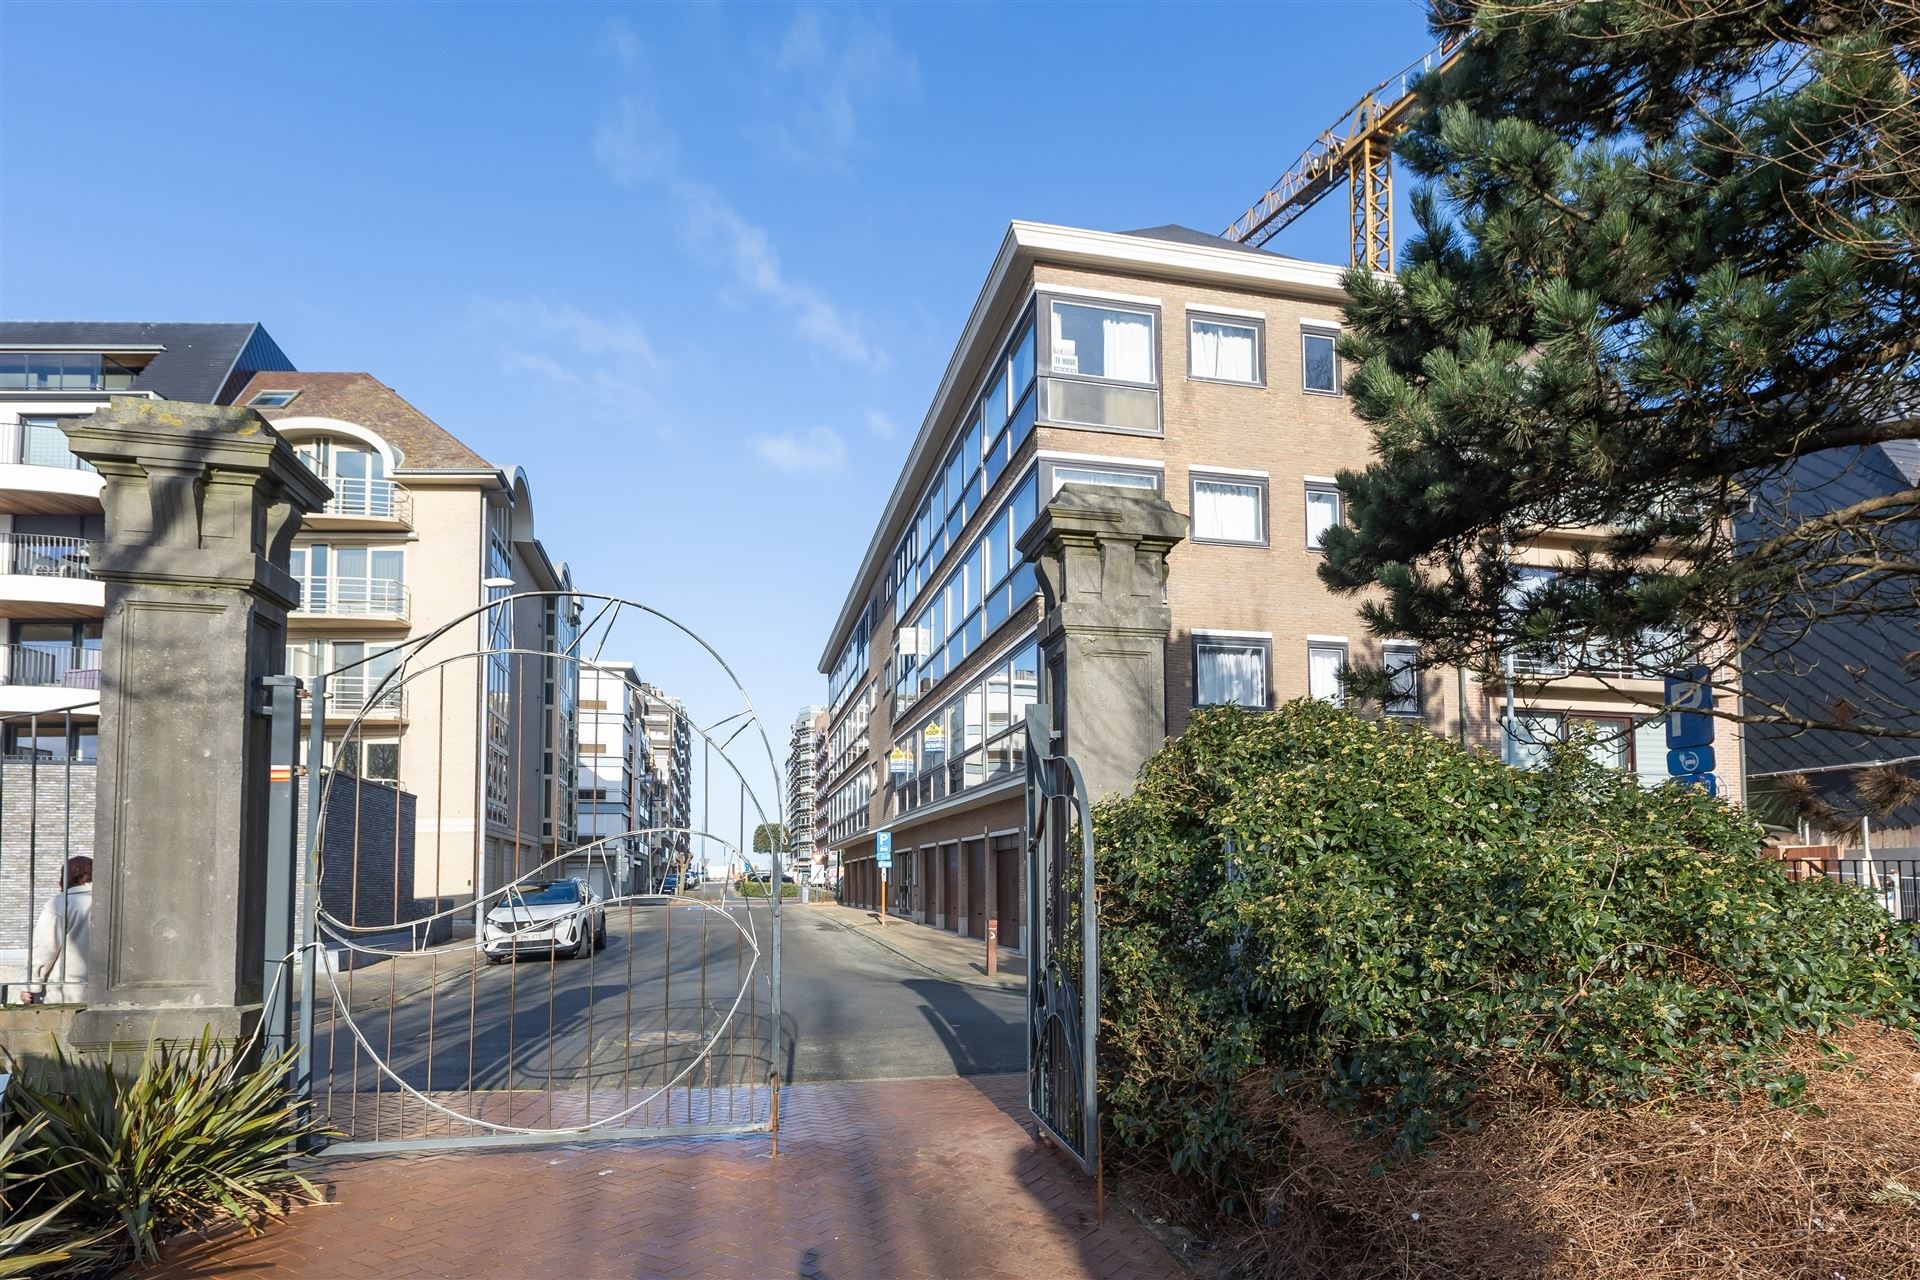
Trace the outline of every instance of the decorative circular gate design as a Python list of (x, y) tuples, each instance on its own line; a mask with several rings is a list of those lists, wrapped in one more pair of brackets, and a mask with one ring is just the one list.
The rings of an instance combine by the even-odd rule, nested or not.
[[(426, 635), (388, 647), (357, 639), (347, 661), (304, 671), (310, 771), (305, 829), (299, 1079), (318, 1115), (339, 1135), (330, 1152), (764, 1130), (777, 1124), (781, 1047), (778, 966), (779, 894), (743, 899), (728, 884), (662, 891), (669, 870), (684, 876), (699, 851), (725, 851), (731, 865), (744, 862), (738, 840), (699, 829), (690, 814), (641, 812), (662, 799), (643, 765), (664, 728), (668, 760), (694, 747), (739, 784), (741, 824), (783, 821), (773, 742), (731, 669), (695, 632), (649, 606), (609, 596), (491, 589), (496, 598)], [(710, 658), (741, 698), (718, 741), (612, 657), (653, 661), (674, 642)]]

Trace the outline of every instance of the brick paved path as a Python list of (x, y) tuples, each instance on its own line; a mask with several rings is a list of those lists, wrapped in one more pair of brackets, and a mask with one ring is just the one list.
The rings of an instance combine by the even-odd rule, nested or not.
[(1018, 1280), (1025, 1277), (1142, 1280), (1182, 1275), (1179, 1265), (1122, 1208), (1110, 1205), (1106, 1225), (1095, 1226), (1091, 1188), (1061, 1157), (1034, 1142), (1021, 1107), (1024, 1076), (983, 1077), (800, 1085), (783, 1092), (781, 1154), (773, 1160), (765, 1137), (612, 1144), (375, 1159), (320, 1166), (332, 1203), (298, 1211), (258, 1240), (234, 1235), (177, 1250), (158, 1274), (168, 1277), (380, 1277), (561, 1277), (567, 1280), (711, 1277), (717, 1280)]

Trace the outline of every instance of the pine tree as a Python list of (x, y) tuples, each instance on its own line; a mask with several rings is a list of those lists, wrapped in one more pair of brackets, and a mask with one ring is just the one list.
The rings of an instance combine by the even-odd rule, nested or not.
[[(1345, 593), (1375, 587), (1361, 607), (1372, 631), (1420, 640), (1425, 661), (1495, 671), (1509, 646), (1547, 642), (1633, 656), (1654, 668), (1699, 652), (1765, 662), (1807, 626), (1834, 619), (1907, 615), (1920, 651), (1920, 490), (1909, 489), (1824, 515), (1756, 519), (1751, 495), (1790, 482), (1797, 462), (1920, 437), (1920, 275), (1914, 268), (1920, 229), (1920, 2), (1819, 0), (1535, 0), (1517, 3), (1428, 0), (1434, 30), (1467, 39), (1462, 59), (1419, 85), (1422, 109), (1395, 152), (1424, 182), (1412, 205), (1418, 227), (1396, 279), (1349, 273), (1348, 394), (1375, 434), (1377, 462), (1340, 478), (1352, 527), (1328, 534), (1324, 580)], [(1744, 719), (1887, 734), (1920, 733), (1920, 711), (1896, 697), (1883, 707), (1748, 706)], [(1598, 527), (1614, 532), (1565, 556), (1562, 574), (1547, 587), (1520, 588), (1507, 550), (1546, 533)], [(1920, 676), (1920, 652), (1877, 659), (1906, 666), (1897, 684)]]

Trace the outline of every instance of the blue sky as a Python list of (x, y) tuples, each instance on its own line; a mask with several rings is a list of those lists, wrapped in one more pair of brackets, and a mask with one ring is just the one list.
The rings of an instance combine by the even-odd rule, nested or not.
[[(682, 617), (733, 659), (778, 741), (797, 708), (825, 697), (814, 661), (1008, 221), (1019, 218), (1121, 230), (1175, 221), (1215, 231), (1236, 215), (1356, 96), (1430, 47), (1416, 4), (741, 6), (12, 3), (0, 4), (0, 315), (13, 319), (261, 320), (303, 370), (369, 370), (493, 461), (528, 469), (542, 538), (584, 588), (637, 598)], [(665, 637), (635, 633), (632, 659), (709, 721), (735, 708), (710, 665)], [(1273, 244), (1282, 253), (1345, 261), (1345, 201), (1332, 199)]]

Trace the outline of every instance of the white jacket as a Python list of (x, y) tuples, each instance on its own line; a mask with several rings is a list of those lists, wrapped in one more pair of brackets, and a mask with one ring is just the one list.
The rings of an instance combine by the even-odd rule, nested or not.
[(48, 901), (37, 919), (32, 936), (33, 977), (42, 988), (47, 1003), (79, 1003), (84, 1001), (87, 984), (92, 885), (84, 884), (57, 892)]

